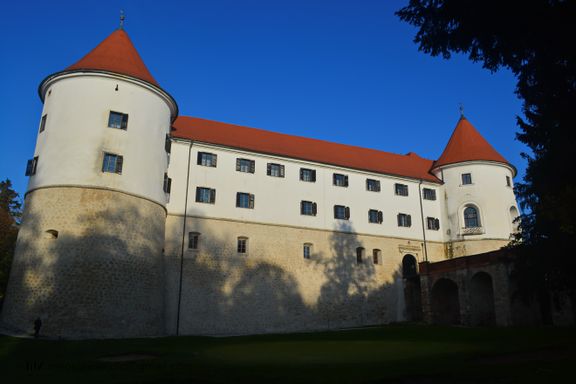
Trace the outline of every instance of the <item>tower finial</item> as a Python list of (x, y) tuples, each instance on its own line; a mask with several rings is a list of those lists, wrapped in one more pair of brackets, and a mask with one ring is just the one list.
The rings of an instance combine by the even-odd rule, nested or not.
[(124, 29), (124, 23), (125, 17), (124, 10), (120, 10), (120, 20), (119, 29), (122, 30)]
[(459, 105), (460, 117), (463, 118), (464, 118), (464, 107), (462, 102), (460, 102)]

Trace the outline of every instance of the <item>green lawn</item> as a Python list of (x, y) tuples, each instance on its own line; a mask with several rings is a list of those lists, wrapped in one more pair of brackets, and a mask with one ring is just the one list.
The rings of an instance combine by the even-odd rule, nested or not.
[[(322, 333), (218, 338), (193, 337), (92, 341), (56, 341), (23, 339), (0, 337), (0, 372), (3, 383), (37, 382), (42, 383), (182, 383), (189, 382), (212, 383), (242, 382), (289, 383), (376, 383), (381, 382), (404, 383), (552, 383), (573, 376), (573, 368), (576, 364), (576, 328), (497, 329), (436, 327), (409, 325), (392, 325), (386, 327)], [(135, 361), (102, 361), (101, 359), (131, 356), (141, 355), (147, 359)]]

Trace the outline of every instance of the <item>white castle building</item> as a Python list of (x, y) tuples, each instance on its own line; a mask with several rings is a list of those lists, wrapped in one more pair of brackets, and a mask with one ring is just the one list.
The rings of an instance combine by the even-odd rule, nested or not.
[(444, 150), (435, 162), (411, 153), (401, 155), (178, 115), (177, 103), (152, 77), (123, 29), (118, 29), (77, 63), (44, 79), (38, 88), (43, 107), (34, 155), (27, 168), (30, 179), (25, 199), (25, 209), (1, 321), (28, 330), (36, 317), (42, 317), (44, 334), (66, 337), (124, 337), (176, 334), (235, 334), (324, 329), (377, 324), (418, 318), (418, 291), (410, 292), (410, 279), (417, 275), (418, 261), (437, 261), (499, 249), (509, 243), (518, 209), (511, 182), (517, 171), (462, 116)]

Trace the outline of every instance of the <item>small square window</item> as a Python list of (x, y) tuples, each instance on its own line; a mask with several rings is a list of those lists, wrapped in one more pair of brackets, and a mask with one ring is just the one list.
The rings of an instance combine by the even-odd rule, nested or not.
[(39, 132), (43, 132), (45, 129), (47, 117), (47, 114), (46, 114), (42, 116), (41, 121)]
[(196, 202), (214, 204), (215, 200), (216, 190), (214, 189), (203, 187), (197, 187), (196, 190)]
[(311, 259), (313, 245), (310, 243), (305, 243), (303, 246), (303, 258), (306, 259)]
[(395, 183), (395, 194), (399, 196), (408, 196), (408, 186), (404, 184)]
[(108, 127), (112, 128), (123, 129), (127, 129), (128, 118), (128, 114), (124, 114), (119, 112), (110, 111), (108, 125)]
[(400, 227), (411, 227), (411, 215), (400, 213), (399, 213), (397, 217), (398, 225)]
[(238, 192), (236, 198), (236, 207), (253, 209), (254, 207), (254, 201), (255, 199), (253, 194)]
[(333, 185), (343, 187), (348, 187), (348, 177), (347, 175), (334, 173), (333, 176)]
[(369, 191), (380, 192), (381, 189), (380, 182), (379, 180), (369, 179), (367, 179), (366, 182), (366, 189)]
[(204, 152), (198, 152), (197, 160), (197, 164), (203, 166), (212, 167), (216, 167), (217, 165), (217, 155), (215, 154)]
[(369, 223), (375, 223), (379, 224), (383, 222), (383, 215), (382, 211), (371, 209), (370, 209), (368, 213)]
[(423, 188), (423, 198), (426, 200), (436, 200), (436, 190), (428, 188)]
[(300, 179), (301, 181), (310, 182), (315, 182), (316, 180), (316, 171), (311, 169), (301, 168), (300, 171)]
[(461, 175), (462, 181), (462, 185), (467, 185), (472, 184), (472, 180), (471, 173), (465, 173)]
[(307, 201), (301, 201), (301, 215), (316, 216), (317, 212), (317, 205), (315, 202)]
[(31, 176), (35, 174), (36, 172), (38, 161), (38, 156), (37, 156), (32, 159), (27, 161), (25, 176)]
[(267, 175), (275, 177), (282, 177), (282, 179), (285, 175), (285, 170), (284, 165), (273, 163), (268, 163), (267, 166)]
[(200, 233), (196, 232), (189, 232), (189, 235), (188, 248), (193, 250), (197, 250), (199, 245), (199, 239)]
[(432, 230), (439, 230), (439, 219), (431, 217), (427, 217), (427, 229)]
[(240, 172), (249, 173), (255, 173), (255, 161), (253, 160), (241, 158), (237, 158), (236, 161), (236, 171)]
[(115, 154), (109, 153), (104, 153), (102, 169), (102, 172), (113, 173), (121, 174), (123, 166), (123, 156)]
[(348, 220), (350, 217), (350, 208), (345, 206), (338, 205), (334, 205), (334, 218), (337, 219)]
[(247, 254), (248, 246), (248, 238), (244, 237), (238, 237), (237, 240), (237, 253), (242, 254)]

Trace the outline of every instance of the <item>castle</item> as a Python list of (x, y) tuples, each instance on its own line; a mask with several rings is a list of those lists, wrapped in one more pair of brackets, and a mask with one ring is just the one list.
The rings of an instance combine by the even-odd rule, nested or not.
[(517, 172), (462, 115), (444, 151), (435, 162), (411, 153), (400, 155), (178, 115), (177, 103), (153, 78), (124, 30), (119, 28), (78, 62), (44, 79), (38, 88), (43, 107), (34, 157), (25, 170), (30, 177), (21, 227), (1, 321), (21, 329), (29, 329), (35, 318), (42, 317), (44, 334), (60, 337), (129, 337), (182, 334), (217, 335), (330, 329), (420, 319), (418, 262), (443, 260), (495, 250), (508, 244), (519, 212), (511, 183)]

